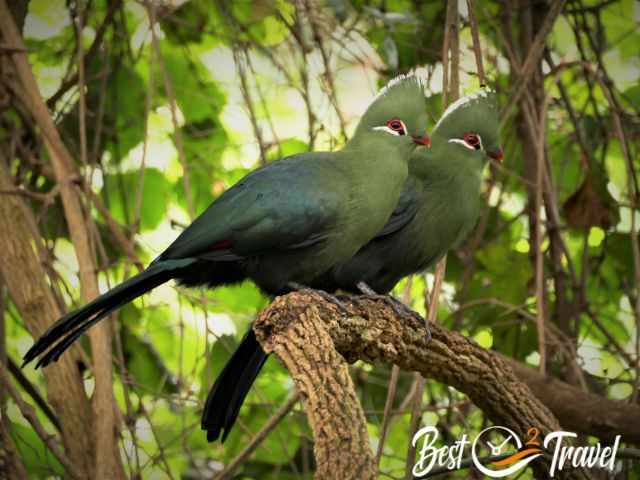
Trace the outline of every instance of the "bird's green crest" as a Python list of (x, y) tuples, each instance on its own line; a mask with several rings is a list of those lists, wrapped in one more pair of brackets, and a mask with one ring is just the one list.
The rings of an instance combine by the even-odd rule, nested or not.
[(354, 137), (371, 132), (378, 127), (385, 127), (390, 120), (400, 119), (406, 127), (406, 136), (423, 137), (426, 133), (426, 129), (428, 118), (426, 112), (426, 103), (424, 91), (424, 80), (415, 74), (411, 73), (396, 77), (388, 82), (386, 86), (381, 89), (368, 107), (361, 120), (355, 133)]
[(476, 134), (480, 137), (484, 151), (489, 154), (500, 150), (499, 120), (495, 93), (487, 89), (482, 89), (462, 97), (450, 105), (445, 111), (432, 132), (432, 139), (434, 144), (439, 141), (448, 141), (452, 139), (463, 139), (464, 135), (470, 133)]

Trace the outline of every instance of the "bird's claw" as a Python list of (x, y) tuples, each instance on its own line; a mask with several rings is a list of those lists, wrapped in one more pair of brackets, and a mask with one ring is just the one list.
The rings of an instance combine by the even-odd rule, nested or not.
[(348, 308), (338, 297), (323, 290), (318, 289), (314, 289), (291, 281), (288, 285), (292, 290), (297, 291), (308, 290), (318, 295), (328, 302), (335, 305), (344, 315), (351, 315), (351, 312)]
[(378, 294), (365, 283), (360, 281), (357, 285), (358, 288), (363, 294), (355, 298), (357, 304), (357, 298), (384, 302), (393, 310), (396, 315), (402, 318), (412, 318), (424, 324), (427, 336), (427, 341), (430, 341), (432, 337), (427, 321), (423, 319), (420, 315), (409, 307), (404, 303), (391, 295)]

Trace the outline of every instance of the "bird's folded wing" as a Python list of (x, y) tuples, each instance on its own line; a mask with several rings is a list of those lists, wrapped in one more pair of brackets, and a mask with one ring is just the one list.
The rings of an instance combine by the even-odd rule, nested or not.
[(415, 191), (411, 188), (405, 187), (397, 205), (386, 224), (382, 229), (373, 239), (379, 239), (394, 233), (402, 229), (414, 219), (418, 209), (418, 203), (415, 198)]
[[(158, 259), (165, 259), (194, 257), (219, 261), (232, 261), (269, 251), (309, 247), (325, 240), (335, 226), (340, 202), (340, 182), (322, 175), (322, 167), (301, 168), (300, 162), (273, 162), (273, 164), (252, 173), (228, 190), (192, 223)], [(335, 188), (328, 188), (324, 183), (330, 184)]]

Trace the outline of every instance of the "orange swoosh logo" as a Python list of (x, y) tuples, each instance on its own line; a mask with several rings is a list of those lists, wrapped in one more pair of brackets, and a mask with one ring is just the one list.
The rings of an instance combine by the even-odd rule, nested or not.
[(492, 465), (497, 466), (505, 466), (513, 464), (519, 460), (528, 456), (542, 451), (540, 448), (528, 448), (499, 461), (492, 462)]

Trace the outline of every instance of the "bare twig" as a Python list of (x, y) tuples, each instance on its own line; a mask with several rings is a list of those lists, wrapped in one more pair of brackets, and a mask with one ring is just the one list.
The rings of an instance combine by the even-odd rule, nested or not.
[(51, 409), (48, 404), (40, 394), (36, 388), (22, 372), (20, 368), (11, 358), (7, 358), (6, 361), (7, 369), (22, 388), (33, 400), (53, 425), (59, 430), (61, 430), (61, 426), (59, 421), (55, 414)]
[(501, 112), (501, 120), (500, 124), (501, 128), (505, 126), (506, 122), (510, 116), (513, 107), (519, 103), (520, 99), (523, 95), (534, 70), (538, 65), (540, 59), (544, 52), (544, 46), (547, 36), (561, 12), (567, 0), (554, 0), (549, 10), (530, 47), (526, 58), (519, 72), (519, 79), (514, 91), (509, 100), (509, 102)]
[(238, 467), (243, 462), (248, 458), (268, 435), (293, 408), (301, 398), (300, 392), (296, 391), (270, 418), (256, 434), (251, 439), (244, 448), (215, 478), (221, 480), (229, 478)]
[[(382, 422), (380, 429), (380, 434), (378, 446), (375, 459), (376, 465), (379, 465), (382, 454), (383, 454), (386, 437), (390, 425), (391, 417), (391, 412), (396, 393), (397, 386), (400, 370), (397, 365), (393, 365), (392, 368), (384, 410)], [(403, 301), (406, 305), (410, 305), (411, 301), (411, 290), (413, 282), (413, 276), (408, 277), (404, 288), (403, 297)]]
[(335, 82), (331, 65), (329, 53), (323, 39), (318, 20), (316, 17), (317, 12), (314, 10), (313, 6), (309, 0), (305, 0), (305, 7), (310, 26), (314, 37), (314, 40), (320, 52), (323, 61), (325, 78), (327, 83), (327, 90), (329, 98), (338, 118), (342, 137), (346, 140), (347, 136), (346, 131), (346, 122), (343, 114), (339, 106), (338, 102)]
[(254, 135), (258, 144), (260, 153), (260, 164), (264, 166), (267, 162), (267, 159), (266, 155), (267, 151), (262, 132), (259, 125), (257, 116), (247, 80), (245, 65), (245, 61), (248, 61), (248, 54), (246, 50), (242, 51), (244, 58), (241, 58), (237, 48), (233, 48), (233, 56), (237, 72), (240, 79), (240, 90), (247, 108)]
[(400, 370), (397, 365), (393, 365), (390, 378), (386, 401), (384, 406), (383, 419), (380, 429), (380, 435), (375, 459), (376, 465), (379, 465), (384, 449), (384, 446), (390, 423), (391, 416), (391, 412), (396, 393), (397, 386)]
[(71, 462), (55, 439), (55, 436), (48, 434), (38, 418), (34, 408), (25, 402), (20, 395), (9, 379), (5, 369), (0, 368), (0, 379), (4, 385), (9, 395), (16, 404), (24, 417), (30, 424), (43, 442), (60, 462), (64, 467), (69, 475), (73, 478), (80, 480), (82, 477), (76, 469), (75, 465)]
[[(450, 102), (457, 100), (459, 93), (459, 17), (457, 0), (448, 0), (445, 28), (445, 36), (443, 42), (443, 84), (442, 88), (443, 96), (443, 111)], [(413, 407), (410, 426), (410, 441), (405, 468), (405, 479), (412, 479), (412, 471), (416, 448), (411, 440), (418, 428), (421, 415), (421, 405), (424, 388), (424, 377), (416, 376), (416, 387), (413, 399)], [(446, 268), (446, 254), (438, 263), (435, 270), (434, 283), (429, 300), (427, 322), (427, 328), (437, 320), (437, 313), (441, 288)], [(449, 51), (451, 51), (451, 77), (447, 84), (448, 75), (447, 75)]]
[[(102, 43), (103, 39), (108, 27), (111, 23), (121, 4), (121, 0), (109, 0), (109, 6), (104, 19), (96, 31), (93, 41), (86, 54), (82, 58), (82, 64), (85, 69), (89, 60), (96, 54)], [(67, 91), (78, 84), (79, 75), (79, 71), (78, 71), (62, 83), (56, 92), (48, 99), (46, 103), (49, 108), (53, 108)]]
[[(78, 260), (83, 298), (95, 298), (99, 292), (97, 280), (95, 259), (92, 253), (89, 222), (91, 222), (90, 216), (85, 215), (81, 201), (73, 185), (68, 180), (75, 175), (73, 160), (58, 132), (40, 92), (26, 55), (22, 54), (15, 54), (11, 57), (24, 89), (24, 101), (42, 132), (55, 174), (61, 188), (61, 198), (71, 238)], [(110, 339), (110, 322), (104, 322), (89, 333), (93, 355), (95, 379), (94, 414), (99, 421), (94, 422), (96, 452), (95, 473), (96, 477), (120, 479), (125, 477), (115, 439), (118, 428), (116, 414), (117, 407), (112, 388), (112, 361)], [(19, 46), (24, 44), (4, 0), (0, 0), (0, 29), (5, 40)]]
[(195, 214), (193, 198), (193, 193), (191, 189), (189, 170), (186, 158), (181, 130), (178, 122), (176, 98), (174, 92), (172, 83), (158, 42), (155, 25), (156, 21), (155, 6), (154, 2), (147, 0), (145, 3), (148, 12), (152, 45), (163, 79), (165, 92), (169, 101), (171, 115), (174, 131), (174, 136), (178, 154), (179, 160), (183, 170), (182, 175), (183, 184), (185, 192), (187, 208), (190, 218), (194, 218)]
[(536, 149), (537, 153), (535, 211), (536, 218), (534, 236), (535, 260), (536, 304), (536, 313), (539, 360), (539, 369), (541, 374), (545, 376), (546, 370), (546, 362), (547, 360), (545, 338), (545, 299), (544, 270), (542, 244), (542, 227), (541, 216), (543, 197), (543, 191), (544, 187), (543, 182), (545, 166), (545, 133), (546, 113), (548, 106), (548, 101), (546, 101), (540, 113), (538, 121)]
[(474, 54), (476, 62), (477, 75), (481, 86), (486, 86), (486, 78), (483, 64), (481, 44), (480, 43), (480, 39), (475, 11), (475, 0), (467, 0), (467, 7), (471, 32), (472, 35)]

